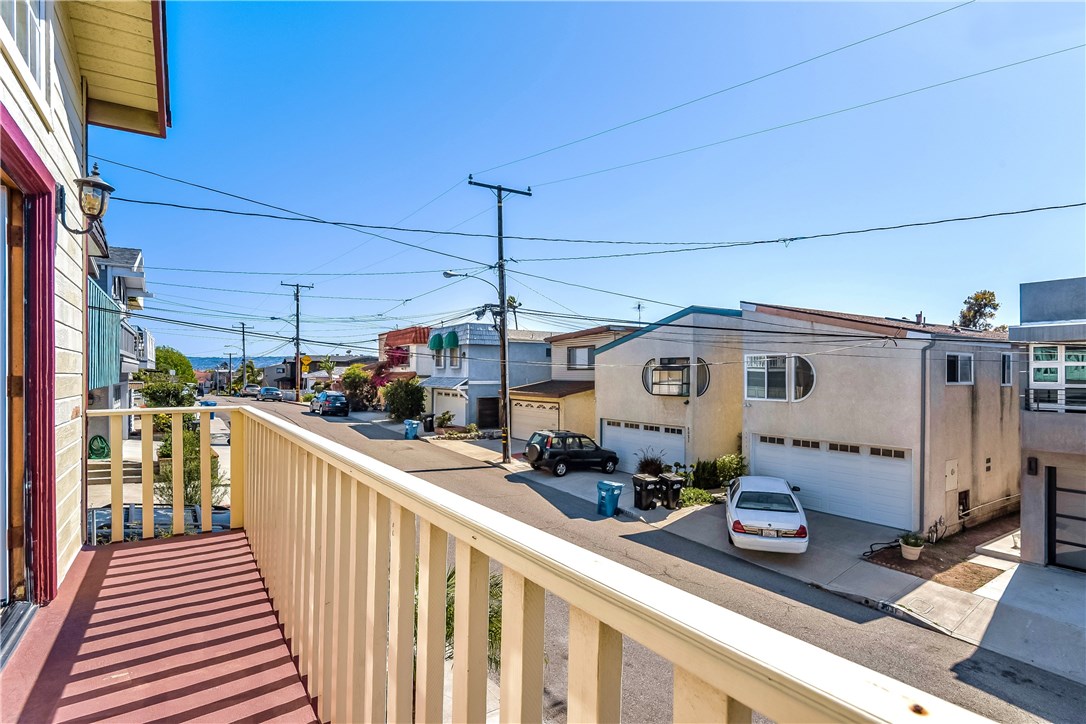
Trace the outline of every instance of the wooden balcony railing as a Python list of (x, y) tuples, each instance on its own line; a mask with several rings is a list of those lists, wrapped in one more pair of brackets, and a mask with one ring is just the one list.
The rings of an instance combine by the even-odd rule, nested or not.
[[(542, 720), (544, 664), (544, 594), (548, 591), (569, 603), (568, 721), (619, 721), (624, 635), (673, 662), (673, 720), (749, 722), (754, 710), (776, 721), (980, 721), (967, 711), (496, 512), (254, 408), (217, 407), (231, 414), (231, 526), (244, 530), (321, 721), (443, 721), (447, 561), (450, 544), (455, 548), (454, 628), (451, 719), (458, 722), (483, 722), (486, 716), (489, 575), (492, 560), (503, 566), (499, 716), (503, 722)], [(147, 410), (89, 412), (110, 417), (114, 451), (119, 450), (121, 415), (150, 415)], [(113, 511), (119, 513), (122, 458), (113, 452)], [(198, 411), (169, 409), (176, 443), (180, 440), (181, 413)], [(174, 471), (174, 521), (179, 520), (179, 479)], [(200, 437), (201, 461), (210, 460), (208, 436)], [(152, 449), (149, 435), (142, 445), (146, 472)], [(202, 509), (210, 510), (210, 483), (204, 482)], [(144, 502), (149, 504), (150, 476), (143, 472)], [(200, 409), (204, 431), (211, 411)], [(209, 463), (201, 464), (207, 482)]]

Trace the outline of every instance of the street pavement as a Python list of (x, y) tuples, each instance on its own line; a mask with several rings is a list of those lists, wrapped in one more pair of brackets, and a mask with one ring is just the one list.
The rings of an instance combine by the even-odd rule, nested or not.
[[(545, 485), (514, 476), (509, 480), (505, 471), (424, 441), (402, 439), (402, 433), (373, 421), (344, 418), (321, 418), (294, 404), (268, 402), (250, 404), (419, 477), (762, 623), (998, 721), (1079, 721), (1086, 708), (1086, 687), (1037, 668), (889, 616), (810, 585), (640, 522), (598, 516), (592, 503)], [(671, 718), (671, 664), (627, 639), (623, 667), (623, 714), (630, 721), (653, 721)], [(546, 607), (546, 698), (548, 719), (563, 721), (565, 709), (567, 608), (558, 598), (548, 596)]]

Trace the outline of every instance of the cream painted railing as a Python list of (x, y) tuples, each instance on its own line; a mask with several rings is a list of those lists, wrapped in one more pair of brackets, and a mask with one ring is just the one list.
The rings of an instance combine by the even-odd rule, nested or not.
[[(442, 721), (444, 707), (446, 582), (449, 543), (456, 547), (451, 719), (460, 723), (485, 721), (490, 561), (503, 566), (500, 710), (502, 722), (541, 721), (544, 668), (544, 594), (547, 590), (569, 603), (568, 721), (619, 721), (620, 715), (623, 634), (674, 663), (673, 714), (675, 721), (750, 721), (753, 710), (777, 721), (980, 721), (967, 711), (517, 521), (254, 408), (231, 409), (232, 527), (244, 527), (278, 616), (323, 722)], [(120, 486), (119, 457), (114, 457), (114, 488)], [(101, 412), (113, 417), (143, 410)]]

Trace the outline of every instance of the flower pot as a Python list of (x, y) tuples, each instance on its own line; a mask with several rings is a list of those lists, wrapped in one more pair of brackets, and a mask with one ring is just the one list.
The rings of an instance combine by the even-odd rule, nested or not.
[(903, 543), (900, 545), (903, 558), (907, 560), (918, 560), (924, 547), (923, 545), (917, 546), (910, 546)]

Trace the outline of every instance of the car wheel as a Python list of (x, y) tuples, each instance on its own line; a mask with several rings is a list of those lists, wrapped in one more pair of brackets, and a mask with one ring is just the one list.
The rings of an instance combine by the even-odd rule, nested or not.
[(535, 463), (530, 463), (530, 465), (531, 469), (535, 470), (539, 470), (541, 466)]
[(610, 474), (614, 472), (618, 463), (614, 459), (609, 459), (604, 462), (602, 466), (602, 471), (606, 474)]
[(565, 460), (560, 460), (553, 465), (552, 472), (555, 477), (563, 477), (568, 471), (568, 466)]

